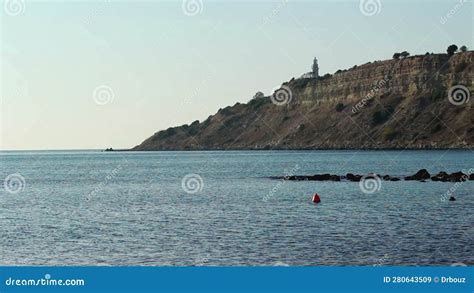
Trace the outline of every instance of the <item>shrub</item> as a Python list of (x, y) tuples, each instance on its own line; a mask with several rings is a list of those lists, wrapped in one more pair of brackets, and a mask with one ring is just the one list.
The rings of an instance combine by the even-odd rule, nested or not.
[(460, 47), (460, 51), (462, 52), (466, 52), (467, 51), (467, 47), (464, 45)]
[(398, 133), (395, 131), (390, 127), (386, 127), (383, 131), (383, 135), (382, 133), (384, 139), (390, 141), (394, 139), (397, 135)]
[(431, 132), (432, 134), (437, 132), (441, 130), (442, 129), (442, 125), (438, 123), (436, 126), (431, 129)]
[(257, 99), (253, 99), (247, 104), (253, 107), (255, 109), (259, 108), (263, 105), (269, 100), (264, 98), (263, 98), (259, 98)]
[(394, 53), (392, 57), (394, 59), (399, 59), (401, 55), (401, 54), (397, 52), (398, 53)]
[(320, 80), (325, 80), (331, 77), (332, 75), (328, 73), (326, 74), (325, 75), (318, 78)]
[(257, 99), (262, 98), (264, 97), (264, 93), (263, 93), (260, 91), (258, 91), (253, 97), (253, 99)]
[(167, 130), (159, 132), (158, 137), (161, 139), (165, 139), (170, 137), (176, 134), (177, 132), (175, 128), (171, 128), (171, 127), (167, 129)]
[(374, 112), (372, 118), (372, 124), (375, 125), (381, 124), (387, 121), (392, 113), (393, 113), (393, 109), (389, 108), (388, 108), (384, 110), (379, 110)]
[(337, 107), (335, 108), (337, 112), (339, 112), (343, 111), (345, 107), (343, 103), (339, 103), (335, 106)]
[(189, 128), (187, 132), (188, 132), (189, 135), (194, 136), (197, 134), (198, 134), (199, 130), (199, 128), (197, 127), (191, 127), (193, 128)]
[(431, 100), (437, 100), (445, 97), (446, 95), (446, 91), (444, 87), (435, 87), (431, 92)]
[(219, 109), (218, 113), (219, 113), (224, 116), (228, 116), (232, 114), (232, 107), (228, 106), (226, 108), (220, 109)]

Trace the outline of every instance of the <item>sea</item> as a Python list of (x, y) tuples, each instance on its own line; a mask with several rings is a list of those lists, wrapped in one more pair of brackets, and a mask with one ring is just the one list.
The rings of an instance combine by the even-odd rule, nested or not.
[[(467, 150), (407, 150), (231, 151), (105, 152), (96, 150), (76, 151), (0, 151), (0, 266), (37, 265), (44, 266), (334, 266), (447, 266), (474, 265), (474, 181), (456, 182), (385, 181), (370, 177), (359, 182), (286, 181), (270, 177), (290, 175), (308, 175), (326, 173), (342, 175), (349, 173), (364, 175), (371, 173), (403, 177), (425, 168), (433, 175), (439, 172), (472, 172), (474, 165), (473, 151)], [(311, 199), (314, 193), (320, 194), (321, 202), (315, 205)], [(448, 201), (452, 195), (457, 201)]]

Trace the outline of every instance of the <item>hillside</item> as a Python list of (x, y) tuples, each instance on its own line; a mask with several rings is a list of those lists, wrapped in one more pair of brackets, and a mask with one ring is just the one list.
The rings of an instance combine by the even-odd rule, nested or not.
[[(398, 60), (377, 61), (317, 78), (294, 78), (287, 82), (273, 95), (254, 99), (246, 104), (238, 103), (220, 110), (202, 122), (196, 121), (190, 124), (159, 131), (131, 150), (141, 151), (153, 150), (250, 149), (292, 149), (349, 148), (355, 149), (402, 148), (474, 148), (474, 112), (468, 98), (472, 94), (474, 71), (473, 64), (474, 52), (469, 51), (449, 57), (446, 53), (414, 56)], [(456, 88), (450, 99), (450, 88), (461, 84), (472, 92), (463, 92), (462, 88)]]

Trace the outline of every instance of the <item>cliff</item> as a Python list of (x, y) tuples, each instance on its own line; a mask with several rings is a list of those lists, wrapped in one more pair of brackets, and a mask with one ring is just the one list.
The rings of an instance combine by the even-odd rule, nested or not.
[[(389, 60), (372, 62), (318, 78), (300, 78), (287, 81), (271, 96), (255, 98), (246, 104), (238, 103), (220, 110), (203, 121), (159, 131), (136, 147), (133, 150), (272, 149), (362, 148), (367, 149), (392, 148), (474, 148), (474, 114), (469, 98), (472, 94), (474, 52), (470, 51), (450, 56), (443, 54), (420, 55), (398, 60)], [(468, 88), (466, 93), (460, 85)]]

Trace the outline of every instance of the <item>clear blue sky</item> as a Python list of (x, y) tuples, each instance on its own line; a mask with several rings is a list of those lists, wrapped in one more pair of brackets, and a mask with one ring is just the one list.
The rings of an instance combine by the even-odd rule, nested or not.
[[(1, 9), (1, 130), (0, 149), (44, 149), (127, 148), (132, 147), (159, 130), (204, 119), (222, 107), (248, 101), (259, 89), (267, 94), (283, 82), (310, 70), (313, 57), (318, 57), (321, 75), (370, 61), (389, 59), (394, 52), (406, 50), (413, 54), (423, 54), (427, 51), (444, 52), (451, 43), (473, 47), (473, 1), (372, 1), (376, 6), (361, 8), (359, 1), (197, 1), (197, 13), (181, 1), (95, 1), (85, 2), (9, 0), (20, 4), (15, 8), (4, 0)], [(105, 100), (93, 99), (105, 87)]]

